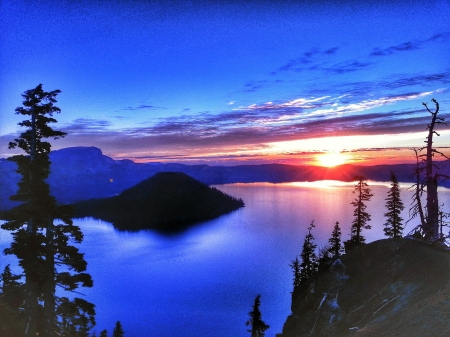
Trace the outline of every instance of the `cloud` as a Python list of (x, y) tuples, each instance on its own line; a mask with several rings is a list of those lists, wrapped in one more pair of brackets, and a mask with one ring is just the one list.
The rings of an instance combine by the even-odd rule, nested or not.
[(412, 51), (422, 49), (427, 43), (443, 40), (443, 42), (450, 37), (450, 32), (445, 32), (443, 33), (436, 34), (429, 38), (421, 40), (416, 40), (404, 42), (400, 44), (391, 46), (386, 48), (382, 48), (378, 47), (373, 49), (369, 56), (388, 56), (398, 52)]
[(285, 64), (276, 69), (276, 71), (272, 72), (273, 76), (279, 72), (292, 71), (299, 72), (309, 68), (304, 66), (312, 64), (317, 58), (317, 56), (326, 56), (335, 54), (339, 49), (338, 47), (334, 47), (326, 50), (322, 50), (318, 48), (312, 49), (306, 52), (304, 52), (302, 56), (295, 58), (290, 60)]
[[(340, 99), (346, 99), (347, 95), (333, 96), (324, 96), (313, 98), (299, 98), (283, 102), (272, 102), (244, 107), (238, 110), (227, 111), (217, 114), (206, 112), (194, 115), (185, 115), (153, 119), (148, 125), (132, 128), (112, 129), (108, 121), (88, 119), (78, 119), (61, 131), (69, 132), (68, 140), (77, 145), (95, 145), (110, 153), (134, 153), (135, 157), (146, 156), (152, 152), (152, 160), (172, 158), (182, 158), (176, 156), (200, 157), (215, 154), (222, 156), (252, 150), (265, 149), (269, 143), (273, 142), (337, 136), (391, 134), (424, 131), (429, 119), (429, 114), (423, 109), (392, 109), (386, 108), (391, 104), (429, 96), (432, 92), (411, 92), (345, 104), (340, 103)], [(450, 117), (448, 113), (441, 117)], [(375, 108), (379, 109), (371, 112)], [(377, 112), (381, 108), (381, 112)]]
[(250, 81), (245, 84), (244, 85), (244, 90), (241, 90), (244, 92), (251, 93), (261, 89), (265, 87), (269, 84), (269, 81), (267, 80), (262, 80), (260, 81)]
[[(404, 74), (394, 75), (370, 81), (342, 81), (337, 84), (325, 83), (316, 82), (308, 91), (308, 95), (340, 94), (343, 93), (347, 94), (346, 98), (348, 102), (355, 101), (360, 101), (375, 93), (379, 95), (385, 92), (390, 92), (408, 87), (431, 87), (437, 85), (448, 85), (450, 82), (450, 68), (444, 69), (440, 72), (424, 74)], [(447, 89), (442, 87), (437, 90), (444, 91)]]
[(120, 109), (122, 111), (128, 111), (145, 110), (150, 110), (161, 109), (165, 109), (167, 108), (157, 106), (149, 105), (145, 105), (141, 104), (143, 105), (134, 106), (130, 106)]
[(103, 130), (112, 125), (111, 121), (106, 120), (102, 120), (85, 118), (79, 118), (75, 120), (68, 126), (62, 128), (65, 130), (69, 130), (72, 133), (80, 132), (88, 130), (94, 130), (96, 131)]
[(373, 65), (373, 63), (371, 62), (361, 62), (357, 60), (349, 60), (351, 61), (347, 61), (336, 64), (327, 68), (321, 68), (321, 70), (324, 70), (331, 73), (338, 74), (343, 74), (351, 72), (353, 72), (365, 69)]

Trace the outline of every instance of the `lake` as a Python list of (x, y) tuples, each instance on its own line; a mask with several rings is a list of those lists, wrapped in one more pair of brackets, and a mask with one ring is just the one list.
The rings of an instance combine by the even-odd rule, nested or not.
[[(335, 222), (339, 221), (343, 232), (342, 239), (348, 240), (353, 212), (350, 202), (354, 199), (353, 183), (327, 182), (270, 184), (264, 183), (217, 185), (218, 189), (244, 200), (246, 207), (213, 220), (197, 225), (186, 231), (175, 235), (164, 235), (153, 231), (125, 232), (115, 230), (110, 224), (90, 218), (75, 220), (86, 235), (81, 247), (88, 262), (88, 271), (94, 279), (94, 288), (82, 290), (87, 299), (96, 305), (97, 333), (106, 328), (111, 336), (115, 321), (121, 320), (127, 337), (211, 336), (218, 337), (239, 337), (250, 336), (245, 325), (256, 295), (261, 294), (261, 306), (262, 318), (270, 327), (265, 336), (273, 336), (282, 331), (283, 324), (290, 312), (292, 284), (292, 272), (289, 265), (301, 251), (307, 228), (313, 219), (316, 226), (313, 231), (318, 246), (325, 244), (330, 236)], [(389, 183), (368, 182), (375, 196), (368, 204), (368, 211), (372, 216), (372, 230), (362, 230), (367, 242), (383, 238), (385, 204)], [(401, 184), (402, 198), (406, 208), (402, 216), (407, 221), (411, 194), (407, 189), (410, 184)], [(449, 205), (450, 189), (440, 189), (440, 202)], [(7, 245), (8, 234), (1, 232), (0, 243), (3, 248)], [(405, 234), (417, 224), (417, 220), (407, 224)], [(2, 270), (9, 258), (2, 256)]]

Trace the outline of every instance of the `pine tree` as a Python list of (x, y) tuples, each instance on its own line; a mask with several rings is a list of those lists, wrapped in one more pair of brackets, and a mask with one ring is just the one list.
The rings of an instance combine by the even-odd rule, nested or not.
[(333, 256), (330, 250), (331, 246), (329, 244), (325, 244), (327, 245), (321, 246), (318, 250), (318, 271), (323, 270), (327, 268), (332, 263), (333, 257)]
[(298, 257), (296, 257), (296, 258), (290, 265), (290, 266), (293, 270), (294, 278), (293, 277), (293, 282), (294, 290), (298, 285), (299, 287), (301, 279), (300, 270), (300, 263), (298, 259)]
[(102, 332), (101, 330), (99, 337), (108, 337), (107, 331), (105, 328)]
[(300, 283), (303, 283), (316, 273), (318, 269), (318, 259), (315, 250), (317, 246), (314, 243), (314, 237), (311, 232), (312, 228), (315, 228), (313, 220), (308, 228), (308, 233), (305, 238), (302, 251), (300, 257), (301, 255), (300, 274)]
[(404, 207), (403, 203), (400, 197), (400, 191), (399, 184), (395, 175), (392, 171), (391, 173), (391, 187), (388, 193), (388, 197), (386, 199), (386, 207), (389, 211), (384, 215), (387, 217), (387, 221), (384, 225), (384, 232), (387, 237), (394, 238), (398, 238), (402, 237), (402, 233), (404, 226), (402, 222), (403, 220), (400, 214)]
[(19, 281), (22, 277), (19, 275), (14, 275), (11, 270), (8, 264), (4, 269), (4, 271), (1, 275), (1, 279), (2, 283), (0, 295), (0, 335), (6, 337), (14, 337), (22, 335), (22, 327), (24, 323), (22, 317), (21, 312), (23, 309), (23, 284)]
[(121, 324), (120, 321), (117, 321), (115, 327), (113, 331), (113, 337), (124, 337), (124, 332)]
[[(58, 205), (55, 199), (50, 193), (50, 189), (45, 180), (50, 172), (49, 153), (52, 145), (42, 139), (49, 138), (56, 139), (67, 135), (63, 132), (53, 130), (48, 124), (57, 122), (52, 115), (61, 111), (54, 104), (59, 90), (44, 92), (41, 84), (34, 89), (27, 90), (23, 95), (23, 107), (16, 108), (16, 113), (30, 117), (19, 124), (27, 129), (16, 139), (8, 144), (10, 148), (20, 148), (27, 154), (14, 156), (10, 159), (17, 164), (17, 172), (22, 176), (17, 194), (10, 198), (22, 203), (5, 214), (7, 222), (0, 227), (12, 231), (13, 241), (4, 253), (16, 255), (24, 275), (24, 303), (23, 314), (25, 319), (24, 336), (35, 336), (39, 334), (51, 337), (57, 335), (59, 327), (64, 325), (64, 314), (61, 308), (67, 307), (66, 302), (57, 298), (55, 294), (57, 285), (68, 291), (73, 291), (80, 286), (92, 287), (92, 280), (89, 274), (84, 273), (86, 265), (83, 255), (70, 242), (80, 243), (83, 236), (80, 229), (72, 224), (70, 207)], [(75, 298), (72, 302), (77, 308), (81, 305), (92, 321), (93, 317), (90, 306)], [(58, 271), (58, 266), (62, 266), (62, 271)], [(61, 320), (56, 317), (59, 312)], [(55, 224), (55, 220), (61, 223)]]
[(357, 180), (353, 193), (358, 194), (355, 200), (350, 203), (355, 207), (354, 212), (354, 219), (352, 223), (351, 230), (351, 237), (350, 242), (353, 244), (360, 244), (365, 242), (365, 238), (361, 234), (362, 229), (369, 229), (372, 227), (366, 223), (371, 220), (371, 215), (366, 211), (367, 205), (363, 202), (369, 201), (373, 195), (367, 183), (365, 182), (363, 177), (358, 176), (354, 179)]
[(9, 264), (4, 268), (4, 272), (1, 274), (2, 286), (2, 296), (6, 303), (12, 308), (18, 312), (22, 306), (23, 302), (22, 288), (23, 284), (19, 280), (21, 279), (21, 275), (13, 275), (10, 268)]
[(336, 258), (340, 256), (344, 251), (341, 241), (341, 230), (338, 222), (337, 221), (333, 229), (331, 238), (328, 241), (330, 246), (330, 250), (329, 250), (333, 257)]
[(260, 299), (261, 295), (258, 295), (255, 299), (253, 307), (253, 310), (249, 312), (250, 319), (246, 323), (247, 326), (251, 326), (251, 329), (246, 330), (251, 333), (251, 337), (263, 337), (265, 336), (265, 332), (270, 326), (266, 324), (265, 323), (262, 319), (262, 317), (261, 313), (259, 309), (260, 303)]

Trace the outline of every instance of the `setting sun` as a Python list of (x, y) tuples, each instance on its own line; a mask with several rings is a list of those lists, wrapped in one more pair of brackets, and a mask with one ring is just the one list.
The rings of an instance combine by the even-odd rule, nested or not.
[(345, 163), (347, 160), (347, 156), (342, 154), (339, 152), (331, 152), (323, 154), (317, 156), (317, 160), (321, 166), (329, 167), (333, 167)]

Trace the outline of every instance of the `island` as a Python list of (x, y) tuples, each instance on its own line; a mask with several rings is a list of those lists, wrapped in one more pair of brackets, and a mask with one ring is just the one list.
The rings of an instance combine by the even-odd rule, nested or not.
[(73, 204), (75, 218), (92, 217), (110, 222), (117, 228), (125, 230), (156, 229), (169, 232), (182, 230), (190, 225), (215, 218), (244, 206), (242, 199), (233, 197), (213, 187), (207, 185), (181, 172), (160, 172), (113, 197), (92, 199), (79, 202)]

